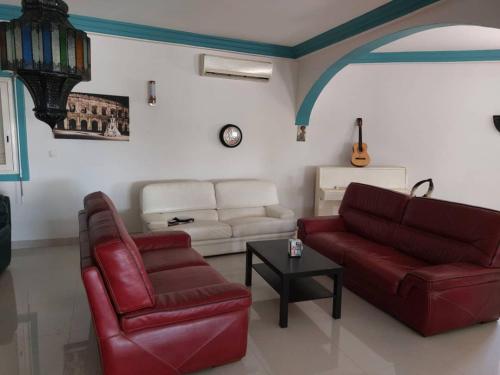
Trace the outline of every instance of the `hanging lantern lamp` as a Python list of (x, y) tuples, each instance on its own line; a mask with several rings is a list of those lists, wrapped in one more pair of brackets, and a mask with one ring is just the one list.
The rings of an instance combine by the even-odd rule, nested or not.
[(90, 40), (85, 32), (74, 28), (68, 19), (68, 6), (63, 0), (22, 0), (22, 16), (9, 22), (0, 22), (0, 69), (12, 71), (23, 81), (31, 95), (35, 104), (34, 112), (38, 119), (45, 122), (52, 128), (67, 117), (66, 105), (69, 94), (76, 84), (82, 81), (89, 81), (91, 77), (91, 55)]

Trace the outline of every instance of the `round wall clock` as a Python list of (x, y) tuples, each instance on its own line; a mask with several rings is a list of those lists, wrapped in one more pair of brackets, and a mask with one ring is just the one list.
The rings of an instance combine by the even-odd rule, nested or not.
[(225, 146), (230, 148), (234, 148), (238, 146), (242, 141), (243, 136), (241, 130), (238, 126), (231, 124), (226, 124), (221, 130), (219, 134), (220, 142)]

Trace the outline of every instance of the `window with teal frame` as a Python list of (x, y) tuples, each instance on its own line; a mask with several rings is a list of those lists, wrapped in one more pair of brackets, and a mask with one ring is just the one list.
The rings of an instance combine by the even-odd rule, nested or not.
[(24, 86), (22, 82), (14, 77), (11, 73), (0, 71), (0, 181), (28, 181), (30, 177), (29, 172), (25, 107)]

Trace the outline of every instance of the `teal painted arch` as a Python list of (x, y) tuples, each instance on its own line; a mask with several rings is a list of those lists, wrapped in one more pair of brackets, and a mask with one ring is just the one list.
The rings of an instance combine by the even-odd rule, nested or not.
[(410, 35), (431, 29), (443, 27), (454, 26), (454, 24), (429, 24), (410, 28), (386, 35), (370, 42), (357, 48), (345, 55), (327, 68), (313, 85), (303, 100), (301, 105), (297, 113), (295, 122), (297, 126), (308, 126), (310, 121), (310, 117), (315, 104), (318, 98), (323, 90), (336, 74), (349, 65), (365, 59), (373, 51), (387, 44)]

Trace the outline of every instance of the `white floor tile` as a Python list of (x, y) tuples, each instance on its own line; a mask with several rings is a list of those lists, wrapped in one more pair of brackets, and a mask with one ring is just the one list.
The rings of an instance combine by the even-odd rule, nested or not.
[[(431, 375), (500, 375), (500, 326), (496, 323), (490, 323), (427, 338), (422, 337), (393, 318), (346, 290), (344, 294), (342, 320), (331, 319), (331, 300), (327, 299), (291, 304), (289, 308), (289, 328), (281, 329), (278, 325), (279, 300), (276, 292), (254, 272), (252, 291), (253, 303), (250, 314), (250, 324), (247, 355), (242, 361), (199, 372), (204, 375)], [(80, 279), (78, 248), (73, 246), (58, 248), (14, 251), (13, 264), (0, 277), (0, 375), (96, 375), (100, 373), (96, 342), (91, 329), (91, 318), (85, 293)], [(243, 282), (245, 255), (231, 255), (207, 259), (211, 264), (231, 281)], [(331, 279), (318, 278), (325, 286), (331, 288)]]

